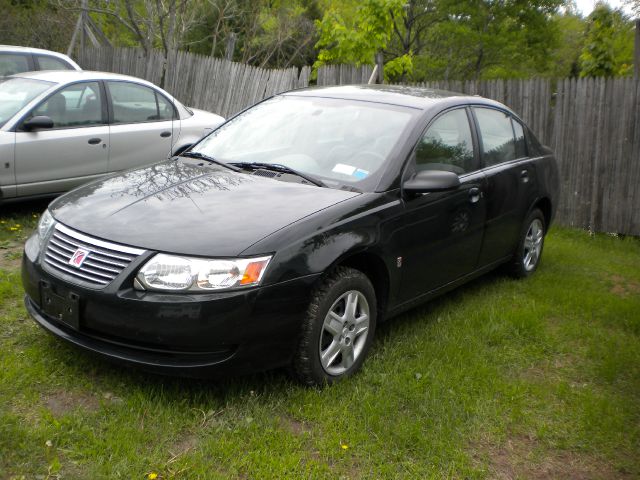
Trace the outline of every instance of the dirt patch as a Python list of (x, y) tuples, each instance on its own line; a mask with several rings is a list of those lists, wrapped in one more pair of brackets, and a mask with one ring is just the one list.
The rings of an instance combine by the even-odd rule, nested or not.
[(626, 297), (636, 295), (640, 295), (640, 284), (629, 280), (619, 275), (612, 275), (609, 279), (614, 285), (610, 288), (610, 292), (615, 295), (621, 297)]
[(563, 478), (578, 480), (605, 479), (621, 479), (626, 480), (632, 478), (629, 474), (617, 470), (607, 462), (596, 458), (588, 454), (562, 450), (550, 451), (540, 446), (536, 439), (530, 436), (516, 436), (499, 445), (494, 445), (484, 442), (474, 449), (474, 457), (478, 463), (482, 461), (487, 462), (489, 466), (489, 477), (498, 480), (532, 479), (537, 480), (553, 480)]
[(45, 396), (43, 401), (44, 405), (54, 416), (59, 417), (79, 408), (89, 412), (94, 412), (98, 410), (100, 406), (100, 402), (97, 397), (89, 393), (71, 392), (64, 390), (58, 390)]
[(0, 270), (12, 271), (20, 269), (23, 247), (20, 245), (16, 245), (12, 244), (8, 246), (0, 245)]
[(306, 433), (311, 432), (309, 426), (304, 422), (297, 420), (292, 417), (288, 416), (282, 416), (279, 420), (280, 425), (282, 429), (296, 436), (300, 436)]

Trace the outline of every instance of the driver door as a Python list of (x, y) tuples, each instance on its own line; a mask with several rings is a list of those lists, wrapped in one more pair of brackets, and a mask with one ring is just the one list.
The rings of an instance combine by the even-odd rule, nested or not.
[(479, 157), (470, 126), (469, 112), (464, 107), (447, 111), (435, 119), (424, 133), (415, 150), (404, 179), (422, 170), (445, 170), (459, 174), (460, 186), (452, 191), (432, 192), (404, 199), (402, 247), (401, 287), (398, 296), (400, 302), (407, 302), (437, 289), (474, 271), (477, 267), (483, 236), (486, 208), (483, 192), (485, 185), (485, 177), (479, 170)]
[(106, 172), (109, 152), (109, 130), (104, 109), (103, 93), (99, 82), (93, 81), (73, 84), (55, 92), (32, 111), (25, 119), (40, 115), (50, 117), (54, 124), (53, 128), (34, 131), (26, 131), (19, 127), (15, 134), (15, 171), (18, 196), (27, 196), (63, 192), (88, 181)]

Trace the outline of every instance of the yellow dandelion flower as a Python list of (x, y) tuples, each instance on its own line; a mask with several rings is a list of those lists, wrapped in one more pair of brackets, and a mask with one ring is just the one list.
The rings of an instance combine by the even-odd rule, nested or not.
[(340, 445), (343, 450), (345, 450), (349, 449), (349, 446), (346, 444), (342, 444)]
[(154, 472), (152, 472), (148, 474), (147, 477), (149, 480), (156, 480), (158, 478), (158, 474)]

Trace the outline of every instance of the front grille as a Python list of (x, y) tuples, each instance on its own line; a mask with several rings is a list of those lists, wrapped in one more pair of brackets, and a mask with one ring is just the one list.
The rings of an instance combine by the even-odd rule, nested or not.
[[(133, 260), (144, 252), (143, 250), (107, 242), (84, 235), (60, 224), (56, 224), (53, 232), (48, 241), (44, 255), (44, 265), (53, 273), (63, 273), (91, 286), (104, 287), (113, 281)], [(83, 261), (79, 267), (71, 264), (71, 260), (79, 249), (89, 252), (85, 256)]]

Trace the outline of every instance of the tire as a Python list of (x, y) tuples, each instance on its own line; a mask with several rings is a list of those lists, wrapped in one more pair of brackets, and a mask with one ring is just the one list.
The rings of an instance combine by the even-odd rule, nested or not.
[(533, 274), (537, 269), (541, 259), (546, 231), (545, 218), (542, 212), (536, 208), (530, 212), (525, 221), (520, 235), (520, 239), (509, 270), (511, 275), (516, 278), (526, 278)]
[[(375, 332), (377, 315), (375, 290), (367, 277), (360, 270), (344, 267), (338, 267), (330, 273), (314, 291), (301, 330), (300, 336), (292, 364), (293, 373), (302, 383), (311, 386), (319, 386), (336, 382), (352, 375), (359, 370), (370, 348)], [(355, 310), (351, 315), (346, 307), (355, 303)]]

